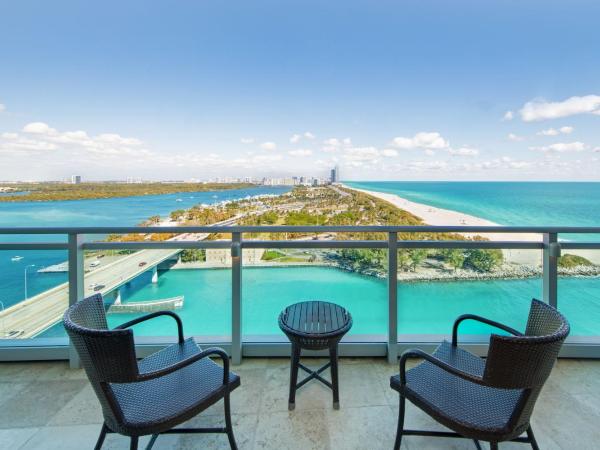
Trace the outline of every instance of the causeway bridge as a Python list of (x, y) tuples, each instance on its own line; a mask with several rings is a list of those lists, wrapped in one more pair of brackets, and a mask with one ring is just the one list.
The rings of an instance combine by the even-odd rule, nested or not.
[[(61, 320), (63, 314), (69, 304), (68, 287), (68, 281), (55, 287), (9, 307), (0, 313), (0, 324), (3, 333), (14, 333), (14, 338), (23, 339), (33, 337)], [(182, 249), (144, 249), (124, 256), (104, 266), (99, 267), (85, 274), (85, 283), (84, 294), (87, 296), (98, 292), (104, 295), (116, 290), (121, 286), (129, 282), (148, 270), (154, 270), (153, 281), (156, 281), (156, 271), (158, 265), (180, 253)], [(185, 233), (173, 237), (168, 241), (199, 241), (207, 238), (210, 233)], [(211, 225), (216, 226), (234, 225), (240, 216)]]

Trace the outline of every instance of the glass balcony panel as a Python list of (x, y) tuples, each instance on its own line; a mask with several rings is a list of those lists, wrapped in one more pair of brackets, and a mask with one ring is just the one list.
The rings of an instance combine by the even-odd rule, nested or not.
[[(328, 301), (341, 305), (349, 311), (353, 318), (353, 326), (347, 335), (347, 339), (363, 342), (384, 342), (387, 338), (387, 313), (388, 309), (386, 271), (382, 264), (387, 264), (387, 250), (377, 250), (377, 255), (364, 250), (343, 254), (337, 249), (302, 249), (268, 250), (263, 252), (261, 248), (261, 255), (254, 258), (245, 257), (243, 270), (242, 307), (243, 314), (242, 325), (244, 342), (253, 342), (288, 341), (278, 326), (278, 316), (285, 307), (300, 301), (317, 300)], [(360, 260), (351, 256), (364, 256)]]
[[(231, 262), (224, 260), (218, 264), (212, 253), (228, 254), (229, 250), (208, 250), (208, 257), (204, 250), (147, 249), (133, 252), (127, 251), (86, 252), (85, 295), (102, 292), (107, 307), (109, 327), (113, 327), (148, 313), (160, 310), (172, 310), (182, 318), (185, 336), (195, 336), (200, 342), (231, 342)], [(134, 326), (136, 336), (152, 337), (156, 340), (170, 341), (178, 335), (173, 320), (165, 317), (153, 319)]]
[(46, 331), (59, 321), (65, 308), (68, 304), (68, 280), (67, 252), (62, 250), (2, 250), (0, 254), (0, 339), (25, 339), (39, 337), (65, 337), (64, 333), (59, 333), (47, 336)]
[[(450, 336), (455, 319), (462, 314), (477, 314), (521, 330), (525, 328), (531, 298), (542, 298), (542, 259), (540, 250), (503, 250), (503, 265), (494, 267), (490, 272), (486, 272), (485, 256), (478, 252), (479, 270), (474, 270), (467, 261), (468, 250), (457, 249), (456, 251), (429, 250), (423, 255), (411, 256), (409, 251), (404, 250), (407, 254), (399, 255), (398, 318), (398, 341), (439, 341)], [(498, 333), (496, 329), (474, 321), (466, 321), (460, 328), (460, 335), (483, 336), (487, 343), (487, 335), (492, 331)]]
[(558, 292), (557, 306), (569, 321), (571, 326), (570, 340), (586, 343), (600, 343), (600, 250), (563, 250), (559, 263)]

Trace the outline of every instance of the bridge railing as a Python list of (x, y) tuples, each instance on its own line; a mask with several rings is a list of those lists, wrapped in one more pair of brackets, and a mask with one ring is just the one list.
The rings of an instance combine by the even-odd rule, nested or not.
[[(387, 249), (387, 334), (384, 339), (348, 339), (342, 342), (340, 350), (341, 355), (364, 356), (387, 356), (390, 362), (395, 361), (403, 347), (416, 345), (427, 349), (433, 346), (436, 339), (424, 334), (411, 335), (410, 339), (398, 333), (398, 251), (404, 249), (475, 249), (534, 250), (541, 252), (542, 270), (542, 283), (541, 296), (544, 301), (561, 309), (558, 294), (558, 258), (564, 250), (600, 250), (600, 242), (558, 240), (561, 235), (585, 235), (600, 234), (600, 227), (517, 227), (491, 226), (315, 226), (206, 226), (202, 227), (110, 227), (0, 228), (0, 252), (20, 250), (62, 250), (68, 253), (68, 303), (72, 304), (84, 298), (84, 251), (89, 250), (208, 249), (228, 249), (231, 253), (231, 342), (218, 343), (229, 351), (235, 363), (239, 363), (243, 356), (283, 356), (289, 353), (289, 347), (283, 339), (263, 342), (246, 342), (242, 336), (243, 284), (243, 269), (242, 256), (245, 249)], [(69, 359), (72, 364), (77, 364), (76, 356), (70, 347), (67, 338), (55, 339), (34, 338), (30, 339), (14, 339), (9, 335), (0, 340), (0, 360), (51, 359)], [(109, 242), (93, 240), (109, 234), (127, 234), (132, 233), (217, 233), (231, 237), (217, 241), (195, 240), (123, 242)], [(244, 235), (252, 233), (382, 233), (388, 239), (376, 240), (266, 240), (244, 239)], [(407, 233), (427, 233), (434, 236), (443, 233), (460, 233), (477, 234), (500, 233), (510, 235), (532, 233), (540, 236), (539, 241), (509, 240), (412, 240), (398, 239)], [(562, 356), (600, 357), (600, 333), (570, 339), (564, 347)], [(150, 337), (141, 337), (138, 341), (140, 355), (153, 351), (166, 343)], [(52, 241), (18, 242), (13, 239), (17, 236), (63, 236), (60, 242)], [(474, 336), (466, 341), (473, 351), (484, 353), (488, 349), (484, 337)], [(0, 313), (0, 328), (10, 310), (10, 306)], [(600, 308), (600, 299), (595, 298), (595, 309)], [(469, 284), (463, 284), (462, 289), (469, 290)]]

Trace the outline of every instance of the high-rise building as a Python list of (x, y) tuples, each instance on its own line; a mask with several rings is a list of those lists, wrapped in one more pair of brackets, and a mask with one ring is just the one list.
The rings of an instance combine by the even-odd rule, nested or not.
[(71, 178), (71, 184), (80, 184), (82, 180), (82, 177), (79, 175), (72, 175)]
[(331, 171), (330, 179), (331, 183), (338, 183), (339, 181), (339, 167), (336, 165)]

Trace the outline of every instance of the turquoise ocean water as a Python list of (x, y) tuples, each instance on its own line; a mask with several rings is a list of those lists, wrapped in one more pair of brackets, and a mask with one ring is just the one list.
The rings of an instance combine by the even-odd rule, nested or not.
[[(599, 183), (364, 183), (350, 183), (357, 187), (396, 193), (411, 200), (475, 215), (508, 225), (596, 225), (600, 223), (598, 203)], [(387, 294), (385, 281), (328, 268), (314, 267), (289, 268), (245, 268), (243, 272), (243, 331), (245, 336), (281, 336), (275, 319), (283, 307), (296, 301), (311, 299), (331, 300), (348, 307), (354, 317), (353, 335), (386, 335)], [(399, 333), (404, 334), (447, 334), (455, 317), (465, 312), (480, 313), (522, 328), (530, 298), (541, 296), (541, 281), (537, 279), (459, 282), (399, 283)], [(133, 225), (154, 214), (164, 215), (178, 208), (269, 192), (278, 193), (285, 190), (258, 188), (251, 190), (98, 200), (46, 203), (0, 203), (0, 226), (123, 225)], [(150, 284), (149, 275), (140, 276), (123, 291), (124, 300), (145, 300), (185, 295), (185, 304), (181, 311), (188, 334), (219, 336), (231, 334), (231, 270), (173, 270), (160, 274), (158, 284)], [(600, 278), (562, 278), (559, 283), (559, 307), (573, 323), (573, 335), (600, 335)], [(41, 266), (66, 260), (64, 252), (17, 252), (26, 258), (17, 263), (9, 260), (16, 252), (0, 252), (0, 301), (7, 305), (23, 299), (23, 266), (36, 262)], [(28, 284), (30, 296), (66, 280), (66, 274), (38, 274), (31, 269)], [(173, 335), (173, 323), (160, 321), (139, 325), (137, 332), (144, 335)], [(64, 336), (61, 326), (46, 331), (45, 336)], [(114, 315), (109, 319), (113, 325), (131, 318), (127, 315)], [(486, 331), (479, 326), (470, 323), (465, 329), (469, 334)], [(510, 193), (511, 197), (498, 198), (498, 192)], [(560, 208), (554, 210), (556, 198), (560, 199)], [(494, 210), (493, 201), (501, 205)]]
[[(436, 207), (457, 211), (490, 220), (502, 225), (525, 226), (600, 226), (600, 182), (584, 182), (580, 183), (564, 182), (344, 182), (349, 186), (364, 189), (394, 194), (412, 201)], [(599, 235), (567, 235), (563, 238), (582, 241), (587, 239), (600, 240)]]
[[(278, 314), (285, 306), (298, 301), (314, 299), (333, 301), (346, 307), (353, 315), (354, 323), (350, 335), (375, 335), (376, 340), (385, 341), (387, 333), (387, 281), (324, 267), (286, 267), (282, 268), (244, 268), (243, 273), (243, 338), (248, 340), (282, 336), (277, 325)], [(467, 312), (487, 316), (521, 329), (524, 328), (530, 300), (534, 297), (541, 298), (541, 279), (457, 282), (398, 283), (399, 333), (404, 335), (425, 334), (450, 334), (454, 318)], [(150, 283), (150, 274), (138, 279), (123, 291), (123, 299), (137, 301), (183, 295), (185, 299), (183, 308), (177, 312), (182, 316), (187, 334), (210, 336), (229, 336), (231, 332), (231, 271), (226, 269), (186, 270), (161, 272), (157, 285)], [(559, 282), (559, 305), (571, 322), (573, 337), (600, 334), (600, 300), (598, 293), (600, 278), (565, 278)], [(160, 319), (138, 325), (135, 329), (137, 335), (173, 336), (175, 331), (173, 321)], [(461, 331), (465, 333), (482, 334), (489, 331), (487, 326), (468, 321)], [(113, 326), (136, 317), (131, 314), (109, 315), (109, 323)], [(59, 324), (45, 333), (46, 337), (65, 335)]]
[[(0, 227), (52, 227), (75, 226), (133, 226), (154, 215), (167, 216), (171, 211), (182, 208), (189, 208), (197, 204), (213, 204), (226, 200), (230, 200), (265, 194), (279, 194), (289, 191), (290, 187), (251, 187), (253, 188), (210, 192), (195, 192), (106, 199), (45, 202), (26, 202), (0, 203)], [(32, 263), (36, 266), (27, 269), (27, 280), (28, 296), (34, 295), (66, 281), (67, 277), (64, 273), (38, 274), (36, 269), (65, 261), (67, 256), (65, 251), (0, 251), (0, 306), (7, 307), (24, 299), (25, 281), (25, 268)], [(52, 235), (0, 235), (0, 242), (11, 242), (55, 241), (64, 240), (64, 236)], [(24, 256), (20, 261), (12, 261), (13, 256)]]

